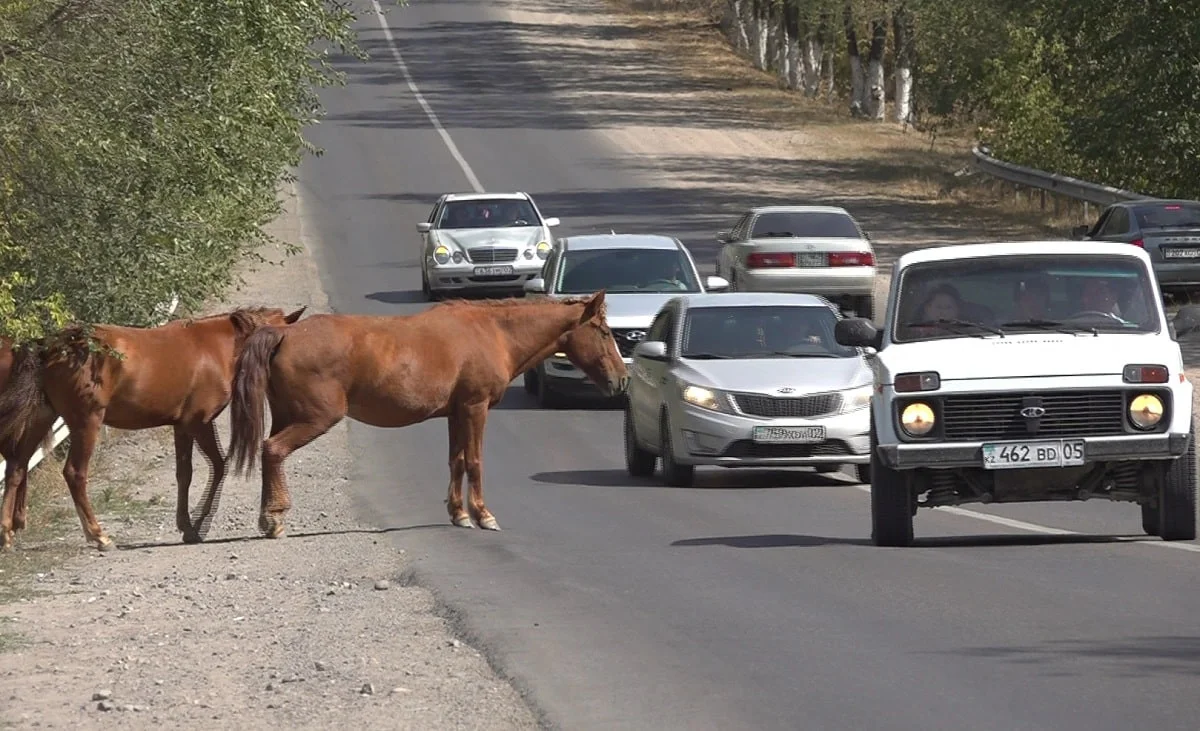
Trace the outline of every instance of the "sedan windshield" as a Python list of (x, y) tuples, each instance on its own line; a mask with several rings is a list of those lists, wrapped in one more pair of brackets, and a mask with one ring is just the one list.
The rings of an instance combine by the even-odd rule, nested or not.
[(862, 238), (861, 232), (852, 218), (845, 214), (820, 211), (810, 212), (772, 212), (759, 215), (754, 223), (750, 239), (793, 237), (810, 238), (808, 237)]
[(468, 229), (535, 226), (540, 225), (540, 219), (529, 201), (522, 199), (475, 199), (449, 202), (443, 207), (437, 227), (443, 229)]
[(680, 357), (693, 359), (830, 358), (848, 358), (858, 355), (857, 349), (840, 345), (834, 340), (834, 329), (838, 318), (830, 307), (819, 305), (763, 305), (759, 306), (711, 306), (690, 308), (687, 315)]
[(1106, 332), (1157, 332), (1161, 326), (1149, 272), (1140, 260), (1123, 256), (1101, 256), (1083, 253), (1076, 255), (1030, 255), (973, 258), (917, 264), (902, 271), (892, 337), (896, 342), (948, 338), (998, 338), (1018, 333), (1049, 332), (1086, 336)]
[(637, 249), (615, 248), (610, 249), (568, 250), (563, 254), (564, 260), (556, 291), (565, 294), (585, 294), (604, 289), (609, 293), (651, 293), (700, 292), (701, 288), (690, 262), (680, 249)]

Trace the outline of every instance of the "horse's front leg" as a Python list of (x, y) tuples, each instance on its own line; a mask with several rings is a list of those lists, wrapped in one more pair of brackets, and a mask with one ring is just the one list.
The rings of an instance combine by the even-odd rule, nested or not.
[(27, 462), (20, 460), (17, 454), (5, 454), (5, 489), (2, 512), (0, 519), (0, 549), (9, 550), (14, 547), (16, 523), (15, 514), (18, 508), (18, 498), (27, 477)]
[(193, 451), (194, 439), (184, 424), (175, 424), (173, 429), (176, 469), (177, 491), (177, 505), (176, 514), (177, 530), (186, 537), (191, 534), (191, 524), (188, 511), (190, 486), (193, 476)]
[(470, 514), (482, 529), (500, 530), (497, 520), (485, 505), (483, 494), (482, 463), (483, 439), (489, 405), (485, 402), (469, 406), (467, 411), (466, 426), (466, 442), (464, 452), (466, 472), (470, 487), (469, 502)]
[(73, 423), (69, 422), (71, 444), (63, 474), (67, 484), (86, 539), (90, 542), (94, 542), (101, 551), (109, 551), (116, 546), (99, 523), (94, 514), (87, 491), (88, 473), (91, 459), (98, 439), (100, 427), (103, 421), (103, 412), (87, 415)]
[(474, 527), (463, 505), (462, 484), (465, 471), (465, 458), (464, 451), (466, 440), (465, 430), (467, 419), (452, 410), (447, 416), (449, 451), (449, 459), (448, 464), (450, 477), (447, 494), (447, 508), (452, 524), (459, 527), (470, 528)]

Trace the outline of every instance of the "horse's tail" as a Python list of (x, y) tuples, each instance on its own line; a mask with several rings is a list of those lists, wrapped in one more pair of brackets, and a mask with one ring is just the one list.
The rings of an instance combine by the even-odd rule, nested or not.
[[(43, 388), (43, 359), (39, 348), (32, 346), (13, 350), (14, 359), (7, 384), (0, 393), (0, 443), (14, 444), (26, 438), (28, 430), (34, 427), (45, 409), (49, 407)], [(52, 430), (48, 429), (42, 437), (42, 446), (45, 453), (50, 452), (52, 441)]]
[(264, 429), (264, 397), (268, 384), (271, 360), (284, 337), (284, 330), (271, 326), (262, 326), (248, 337), (237, 360), (230, 407), (231, 419), (231, 440), (227, 461), (234, 463), (234, 474), (244, 475), (253, 469), (257, 453), (261, 448)]

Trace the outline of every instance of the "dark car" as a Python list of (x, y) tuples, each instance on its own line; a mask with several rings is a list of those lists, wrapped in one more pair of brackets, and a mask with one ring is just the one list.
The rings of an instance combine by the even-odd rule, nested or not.
[(1079, 240), (1113, 241), (1139, 246), (1149, 254), (1160, 288), (1165, 292), (1185, 292), (1200, 288), (1200, 201), (1164, 199), (1144, 199), (1116, 203), (1107, 207), (1093, 226), (1081, 225), (1072, 230), (1072, 237)]

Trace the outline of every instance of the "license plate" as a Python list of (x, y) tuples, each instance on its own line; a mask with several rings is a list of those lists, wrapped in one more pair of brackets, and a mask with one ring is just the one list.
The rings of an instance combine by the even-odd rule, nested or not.
[(795, 267), (822, 267), (826, 266), (827, 258), (825, 254), (821, 253), (795, 253)]
[(492, 276), (511, 275), (514, 267), (506, 265), (498, 266), (478, 266), (474, 268), (473, 272), (475, 276)]
[(988, 469), (1001, 469), (1076, 466), (1085, 464), (1084, 455), (1084, 442), (1080, 440), (1064, 439), (1021, 442), (992, 443), (982, 445), (983, 457), (983, 468)]
[(1164, 258), (1172, 259), (1179, 258), (1184, 258), (1189, 259), (1196, 258), (1200, 258), (1200, 248), (1164, 248), (1163, 251)]
[(784, 427), (758, 426), (753, 429), (753, 440), (758, 443), (815, 443), (825, 441), (825, 426)]

